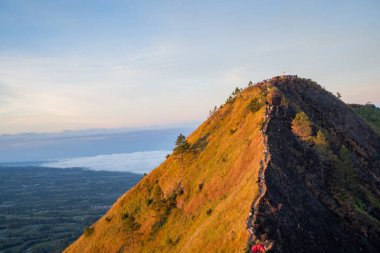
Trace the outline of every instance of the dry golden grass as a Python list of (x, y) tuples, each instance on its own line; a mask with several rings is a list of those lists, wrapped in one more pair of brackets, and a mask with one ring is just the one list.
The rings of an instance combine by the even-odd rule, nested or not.
[[(249, 87), (238, 94), (234, 102), (226, 104), (214, 114), (186, 139), (192, 144), (208, 133), (208, 146), (198, 154), (189, 153), (185, 155), (184, 166), (172, 155), (158, 167), (120, 198), (104, 216), (94, 224), (94, 233), (87, 237), (83, 235), (75, 242), (67, 248), (65, 252), (200, 252), (241, 252), (245, 247), (248, 237), (246, 229), (246, 220), (248, 216), (250, 207), (258, 191), (256, 181), (259, 169), (259, 163), (263, 156), (263, 142), (259, 124), (264, 116), (264, 107), (254, 113), (250, 112), (246, 107), (254, 98), (259, 96), (260, 89), (256, 87)], [(150, 195), (149, 190), (157, 181), (166, 197), (170, 196), (179, 184), (185, 192), (177, 197), (177, 207), (172, 210), (166, 222), (155, 235), (150, 237), (152, 226), (156, 221), (156, 214), (152, 207), (147, 205), (146, 200)], [(135, 240), (132, 244), (131, 234), (124, 231), (121, 216), (123, 212), (133, 213), (141, 226), (136, 239), (137, 231), (134, 235)], [(209, 208), (213, 211), (209, 215), (205, 214)], [(203, 188), (199, 190), (199, 184), (203, 184)]]

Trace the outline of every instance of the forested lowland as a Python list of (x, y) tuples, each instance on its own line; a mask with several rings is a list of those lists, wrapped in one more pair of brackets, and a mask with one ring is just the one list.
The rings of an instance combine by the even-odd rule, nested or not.
[(111, 206), (114, 201), (141, 179), (141, 175), (126, 173), (93, 171), (78, 169), (62, 169), (35, 167), (10, 167), (0, 166), (0, 252), (60, 252), (66, 247), (85, 230), (85, 228), (102, 216)]

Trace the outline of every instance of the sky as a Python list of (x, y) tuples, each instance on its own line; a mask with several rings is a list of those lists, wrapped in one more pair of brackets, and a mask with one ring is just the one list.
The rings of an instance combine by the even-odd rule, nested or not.
[(256, 82), (284, 72), (310, 78), (324, 86), (333, 93), (339, 91), (347, 103), (363, 103), (370, 102), (380, 105), (380, 0), (278, 1), (274, 0), (246, 1), (190, 1), (178, 0), (174, 1), (68, 0), (0, 0), (0, 134), (11, 134), (23, 132), (50, 132), (94, 128), (138, 127), (176, 125), (203, 121), (214, 106), (222, 104), (236, 86), (245, 87), (250, 80)]

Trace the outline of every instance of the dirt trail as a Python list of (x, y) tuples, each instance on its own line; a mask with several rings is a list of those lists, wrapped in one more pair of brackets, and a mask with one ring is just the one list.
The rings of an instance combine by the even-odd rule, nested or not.
[(266, 133), (269, 121), (272, 115), (273, 109), (273, 105), (267, 105), (265, 112), (265, 120), (263, 124), (262, 130), (264, 147), (264, 162), (262, 159), (260, 162), (260, 169), (258, 178), (257, 182), (259, 186), (259, 193), (253, 202), (247, 222), (247, 229), (250, 234), (249, 238), (249, 242), (254, 242), (258, 239), (260, 240), (261, 238), (256, 238), (255, 231), (255, 222), (259, 214), (258, 209), (261, 199), (265, 196), (267, 189), (265, 181), (265, 172), (267, 168), (268, 163), (270, 159), (269, 153), (269, 149), (267, 141), (268, 141), (268, 137)]

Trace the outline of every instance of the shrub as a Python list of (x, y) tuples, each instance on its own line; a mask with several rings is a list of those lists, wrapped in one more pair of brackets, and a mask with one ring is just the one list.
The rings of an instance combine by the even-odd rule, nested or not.
[(84, 230), (84, 234), (86, 237), (91, 236), (94, 232), (94, 227), (86, 227)]
[(198, 190), (201, 191), (202, 191), (203, 187), (203, 183), (200, 183), (198, 186)]
[(148, 198), (147, 200), (146, 198), (146, 202), (147, 206), (150, 206), (152, 204), (153, 200), (152, 198)]
[(305, 112), (301, 112), (297, 113), (295, 118), (293, 119), (291, 127), (292, 128), (292, 132), (300, 138), (300, 139), (305, 140), (309, 140), (312, 134), (312, 131), (310, 119), (308, 117)]
[(127, 213), (123, 213), (122, 216), (123, 223), (124, 227), (124, 230), (132, 235), (132, 251), (134, 247), (134, 236), (137, 230), (138, 232), (139, 228), (140, 230), (141, 224), (138, 223), (133, 215)]
[(204, 150), (208, 144), (207, 139), (209, 135), (210, 134), (206, 134), (200, 138), (191, 146), (191, 150), (194, 152), (200, 152)]
[(167, 238), (166, 240), (166, 244), (171, 245), (173, 244), (173, 240), (171, 238)]
[(255, 112), (259, 110), (260, 110), (261, 106), (260, 102), (259, 102), (258, 98), (254, 98), (249, 104), (247, 107), (250, 111), (254, 113)]

